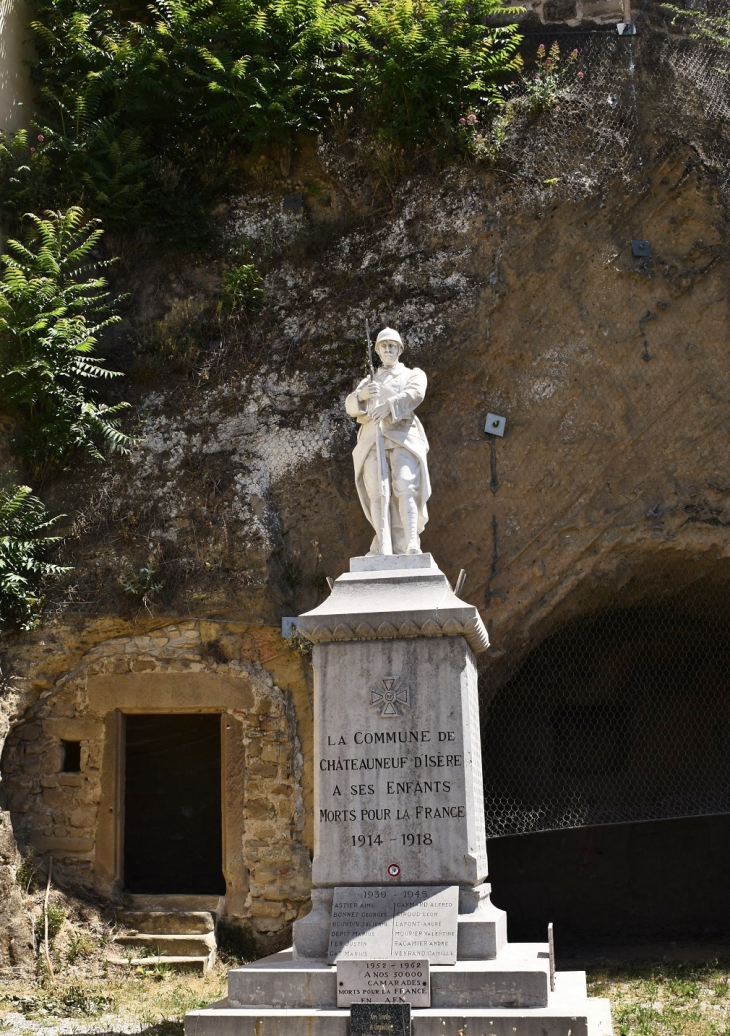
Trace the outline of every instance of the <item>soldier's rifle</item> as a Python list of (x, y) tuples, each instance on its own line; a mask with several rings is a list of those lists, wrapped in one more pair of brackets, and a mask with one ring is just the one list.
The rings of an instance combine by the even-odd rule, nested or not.
[[(390, 521), (390, 485), (384, 438), (381, 421), (373, 418), (373, 401), (368, 399), (368, 411), (375, 424), (377, 468), (378, 478), (381, 491), (381, 516), (380, 547), (382, 555), (389, 555), (393, 554)], [(366, 318), (366, 327), (368, 362), (372, 384), (375, 379), (375, 371), (369, 324)]]

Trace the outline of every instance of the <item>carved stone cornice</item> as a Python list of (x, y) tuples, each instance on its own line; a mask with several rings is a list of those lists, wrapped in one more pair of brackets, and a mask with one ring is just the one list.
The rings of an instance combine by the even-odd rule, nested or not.
[(351, 559), (351, 571), (337, 578), (327, 601), (299, 617), (298, 630), (313, 643), (424, 637), (463, 636), (475, 654), (485, 651), (489, 646), (488, 634), (476, 608), (457, 598), (445, 576), (438, 568), (430, 555)]
[(310, 630), (299, 626), (303, 635), (314, 643), (334, 641), (451, 636), (461, 635), (466, 639), (475, 654), (486, 650), (489, 646), (488, 636), (481, 619), (477, 616), (463, 624), (452, 618), (441, 625), (430, 617), (420, 626), (411, 620), (406, 620), (397, 628), (390, 622), (383, 622), (375, 628), (366, 622), (360, 622), (354, 629), (348, 624), (340, 622), (333, 628), (320, 623)]

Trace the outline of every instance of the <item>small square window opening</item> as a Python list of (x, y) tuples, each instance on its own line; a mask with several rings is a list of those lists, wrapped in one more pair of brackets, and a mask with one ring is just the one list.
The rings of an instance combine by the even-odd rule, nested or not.
[(62, 740), (63, 758), (62, 772), (69, 773), (78, 773), (81, 769), (81, 743), (78, 741), (70, 741)]

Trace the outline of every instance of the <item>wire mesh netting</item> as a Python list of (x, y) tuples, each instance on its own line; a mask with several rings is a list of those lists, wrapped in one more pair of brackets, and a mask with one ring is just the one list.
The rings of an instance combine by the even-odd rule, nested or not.
[[(507, 126), (503, 147), (496, 161), (529, 193), (543, 194), (547, 184), (556, 195), (585, 196), (609, 181), (620, 182), (627, 188), (641, 184), (644, 167), (642, 138), (649, 132), (690, 143), (708, 167), (716, 173), (725, 192), (730, 188), (728, 121), (730, 110), (730, 55), (710, 40), (693, 39), (669, 33), (668, 16), (660, 18), (664, 30), (640, 35), (649, 26), (638, 20), (639, 35), (621, 36), (613, 25), (594, 29), (529, 32), (522, 47), (527, 71), (517, 90), (516, 118)], [(523, 103), (530, 91), (524, 87), (535, 74), (534, 56), (542, 43), (548, 50), (553, 42), (558, 44), (560, 72), (554, 78), (549, 101), (535, 97), (536, 105)], [(570, 65), (568, 55), (577, 50), (576, 61)]]
[[(474, 482), (449, 483), (449, 460), (439, 448), (443, 460), (426, 537), (433, 535), (469, 572), (471, 556), (487, 571), (486, 585), (467, 584), (465, 598), (477, 606), (489, 626), (512, 571), (536, 574), (511, 593), (540, 594), (542, 577), (571, 536), (589, 541), (599, 531), (638, 552), (633, 531), (639, 514), (644, 567), (593, 589), (571, 613), (534, 627), (505, 655), (498, 649), (479, 662), (487, 832), (489, 837), (562, 828), (730, 812), (730, 571), (724, 562), (673, 564), (667, 553), (673, 536), (721, 541), (730, 522), (730, 395), (722, 330), (667, 338), (655, 332), (665, 302), (657, 292), (657, 308), (636, 310), (637, 325), (604, 351), (575, 335), (561, 358), (549, 340), (521, 343), (510, 360), (515, 377), (530, 363), (538, 372), (540, 424), (484, 446), (483, 413), (473, 415), (456, 377), (454, 410), (463, 415), (464, 439), (449, 439), (450, 452), (477, 457)], [(645, 143), (652, 134), (669, 155), (678, 144), (689, 146), (726, 197), (730, 188), (730, 58), (709, 43), (660, 33), (623, 37), (608, 27), (599, 31), (545, 32), (526, 41), (525, 56), (558, 37), (562, 60), (577, 47), (575, 70), (560, 82), (557, 101), (536, 117), (519, 115), (508, 125), (497, 164), (511, 178), (520, 197), (586, 199), (611, 184), (638, 195), (646, 173)], [(324, 505), (362, 521), (353, 499), (326, 493), (338, 479), (351, 479), (348, 455), (355, 432), (318, 415), (293, 431), (285, 423), (259, 427), (268, 410), (284, 416), (294, 410), (303, 385), (272, 376), (266, 384), (255, 375), (242, 416), (230, 417), (240, 401), (225, 399), (194, 419), (215, 424), (217, 433), (179, 464), (175, 459), (183, 419), (162, 415), (151, 422), (150, 436), (173, 446), (169, 468), (192, 500), (202, 485), (195, 548), (169, 562), (159, 553), (170, 596), (190, 572), (213, 572), (198, 592), (209, 610), (228, 606), (215, 548), (201, 542), (239, 489), (242, 502), (232, 528), (248, 530), (229, 583), (273, 599), (265, 552), (255, 568), (243, 552), (255, 553), (267, 524), (301, 525), (301, 514), (275, 513), (269, 489), (321, 452), (321, 474), (296, 503), (315, 516)], [(697, 247), (676, 277), (699, 284), (719, 252)], [(146, 604), (156, 573), (145, 567), (121, 574), (125, 592)], [(161, 491), (148, 497), (151, 552), (169, 506)], [(585, 256), (565, 250), (561, 275), (577, 295)], [(629, 273), (637, 279), (671, 274), (667, 263), (639, 256)], [(109, 523), (134, 525), (121, 508), (119, 487), (112, 483), (102, 489), (110, 500)], [(280, 579), (295, 591), (303, 576), (297, 560), (282, 553)], [(442, 342), (414, 357), (428, 372), (443, 373)], [(291, 342), (305, 334), (305, 321), (291, 315), (287, 298), (280, 306)], [(322, 595), (335, 559), (317, 554), (316, 581)], [(549, 517), (520, 508), (529, 493), (539, 496)], [(159, 478), (153, 459), (145, 460), (144, 475)], [(499, 281), (499, 258), (484, 279)], [(91, 593), (74, 610), (97, 607)], [(623, 226), (620, 233), (628, 246), (632, 230)], [(605, 323), (615, 324), (621, 315), (610, 311)], [(352, 280), (333, 268), (332, 280)], [(534, 321), (532, 339), (543, 333)]]
[(701, 599), (687, 591), (659, 604), (611, 609), (570, 624), (535, 648), (512, 678), (493, 695), (483, 686), (484, 721), (489, 734), (484, 764), (488, 835), (493, 836), (533, 831), (730, 812), (730, 638), (726, 615), (718, 615), (719, 594), (710, 592)]
[[(549, 32), (527, 36), (523, 48), (526, 69), (516, 97), (516, 117), (507, 126), (503, 148), (497, 157), (497, 163), (514, 176), (528, 192), (544, 193), (546, 186), (553, 186), (555, 193), (577, 196), (588, 195), (609, 180), (618, 180), (628, 185), (642, 167), (636, 93), (637, 75), (633, 39), (620, 37), (612, 26), (599, 31), (562, 32), (553, 37)], [(551, 42), (557, 45), (558, 72), (547, 91), (552, 97), (540, 98), (539, 87), (531, 89), (526, 85), (537, 80), (537, 64), (534, 60), (540, 46), (550, 48)]]
[[(625, 555), (630, 556), (632, 538), (620, 506), (605, 487), (619, 478), (646, 501), (656, 491), (656, 502), (644, 509), (641, 556), (627, 562), (627, 575), (587, 584), (567, 619), (531, 629), (520, 647), (484, 658), (480, 678), (487, 836), (730, 812), (730, 565), (722, 558), (727, 522), (730, 392), (709, 357), (692, 358), (670, 342), (651, 352), (647, 349), (624, 368), (620, 396), (610, 384), (603, 387), (603, 411), (596, 421), (606, 439), (586, 467), (575, 464), (575, 446), (563, 441), (559, 433), (562, 404), (559, 393), (542, 404), (555, 415), (554, 434), (535, 444), (521, 465), (511, 465), (508, 450), (495, 446), (498, 476), (568, 502), (567, 520), (554, 530), (531, 526), (512, 499), (493, 493), (491, 522), (495, 531), (492, 576), (498, 583), (535, 540), (534, 559), (560, 549), (560, 541), (592, 521), (599, 542), (608, 500), (616, 513), (616, 527), (607, 522), (608, 535), (626, 539)], [(627, 408), (641, 415), (639, 435), (624, 434), (620, 414)], [(683, 557), (682, 540), (702, 535), (705, 553)], [(491, 580), (481, 599), (471, 597), (489, 624), (493, 592)], [(596, 434), (592, 413), (586, 413), (584, 426), (573, 429), (581, 443)], [(692, 429), (680, 421), (671, 400), (682, 399), (681, 412), (698, 418)], [(520, 526), (519, 537), (498, 539), (497, 530)], [(588, 394), (596, 371), (579, 373)], [(641, 436), (653, 427), (658, 435), (642, 444)], [(672, 498), (667, 485), (687, 487)], [(538, 580), (527, 592), (540, 596)]]
[[(484, 441), (484, 413), (469, 413), (476, 393), (459, 395), (459, 373), (451, 375), (454, 395), (438, 397), (460, 415), (464, 436), (449, 434), (449, 451), (474, 478), (455, 480), (444, 450), (433, 450), (435, 493), (423, 549), (431, 538), (456, 574), (461, 559), (466, 570), (487, 571), (486, 585), (469, 583), (464, 595), (496, 629), (495, 649), (479, 661), (487, 836), (494, 837), (529, 832), (730, 812), (730, 566), (716, 558), (700, 566), (680, 556), (679, 542), (702, 532), (704, 548), (723, 539), (730, 519), (730, 481), (728, 477), (730, 402), (722, 333), (701, 328), (665, 336), (660, 319), (714, 264), (718, 254), (707, 240), (688, 252), (685, 266), (640, 250), (620, 275), (663, 286), (647, 309), (641, 287), (626, 293), (636, 311), (604, 349), (600, 336), (614, 332), (624, 315), (608, 306), (603, 327), (560, 329), (562, 354), (534, 314), (525, 314), (525, 334), (501, 372), (516, 380), (531, 365), (537, 372), (539, 431), (520, 413), (520, 431)], [(531, 34), (522, 47), (528, 74), (538, 46), (559, 43), (562, 72), (547, 105), (515, 104), (494, 162), (521, 202), (577, 201), (615, 191), (613, 238), (595, 223), (595, 255), (568, 248), (562, 254), (561, 280), (574, 295), (591, 283), (582, 270), (597, 257), (608, 267), (616, 247), (631, 248), (633, 203), (651, 179), (660, 184), (680, 148), (690, 149), (694, 164), (727, 199), (730, 183), (730, 59), (713, 45), (655, 28), (643, 34), (620, 36), (615, 27)], [(541, 595), (547, 576), (559, 583), (555, 556), (569, 552), (571, 539), (585, 538), (584, 555), (603, 536), (616, 556), (625, 556), (628, 574), (587, 588), (576, 606), (532, 628), (502, 651), (501, 609), (509, 595)], [(440, 343), (420, 346), (417, 358), (437, 388), (444, 361)], [(646, 207), (656, 226), (664, 203), (658, 196)], [(524, 508), (528, 493), (541, 497), (543, 508)], [(498, 285), (500, 257), (484, 279)], [(673, 173), (672, 191), (685, 175), (681, 160)], [(666, 221), (688, 222), (696, 216), (682, 211)], [(529, 575), (518, 586), (512, 577), (518, 570)], [(541, 260), (554, 261), (548, 247)]]

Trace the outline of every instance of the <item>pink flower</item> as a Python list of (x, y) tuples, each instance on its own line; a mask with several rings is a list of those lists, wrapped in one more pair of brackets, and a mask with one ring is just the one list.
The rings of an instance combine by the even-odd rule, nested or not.
[(538, 54), (545, 51), (545, 45), (541, 43), (538, 48)]
[(552, 65), (552, 63), (551, 59), (547, 59), (545, 62), (546, 67), (548, 67)]
[(35, 147), (31, 147), (30, 150), (32, 152), (36, 152), (36, 148)]
[(474, 113), (470, 113), (467, 118), (469, 123), (473, 125), (475, 123), (478, 121), (477, 117)]
[(577, 73), (578, 77), (579, 78), (584, 78), (584, 74), (582, 71)]
[(466, 125), (466, 120), (463, 116), (459, 121), (460, 125)]
[(574, 48), (572, 52), (571, 51), (571, 56), (577, 56), (578, 54), (578, 48)]
[(37, 137), (37, 139), (39, 142), (43, 142), (45, 138), (43, 134), (39, 134)]

